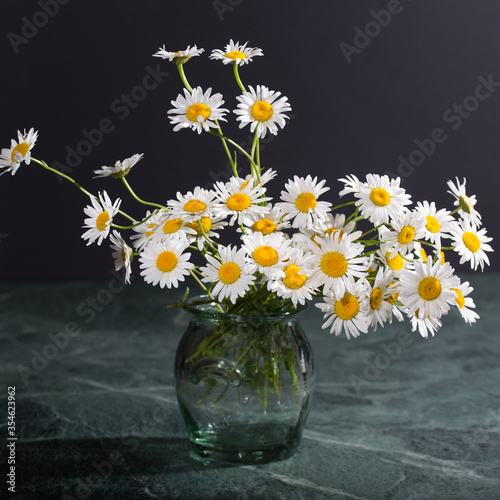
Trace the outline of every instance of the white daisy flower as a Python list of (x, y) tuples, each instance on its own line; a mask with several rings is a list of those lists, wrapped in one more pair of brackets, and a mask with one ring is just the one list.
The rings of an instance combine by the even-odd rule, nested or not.
[(118, 231), (113, 230), (110, 236), (111, 246), (112, 251), (113, 249), (112, 257), (114, 258), (115, 270), (118, 271), (123, 268), (125, 269), (125, 282), (130, 284), (131, 268), (131, 264), (133, 256), (133, 251), (131, 247), (127, 244)]
[(18, 130), (18, 141), (11, 139), (11, 148), (2, 148), (0, 156), (0, 168), (6, 168), (2, 173), (11, 172), (11, 175), (15, 175), (22, 162), (29, 164), (31, 160), (31, 150), (34, 146), (38, 137), (38, 132), (31, 128), (27, 134), (25, 130), (23, 134)]
[(313, 178), (309, 175), (305, 178), (300, 178), (294, 175), (294, 180), (289, 180), (285, 186), (286, 190), (281, 192), (280, 199), (284, 201), (275, 205), (287, 214), (287, 218), (293, 218), (292, 226), (295, 228), (302, 228), (311, 229), (314, 225), (320, 221), (324, 221), (331, 207), (331, 203), (323, 201), (318, 201), (318, 197), (329, 190), (329, 187), (324, 187), (326, 181), (323, 180), (318, 183), (317, 177)]
[(456, 177), (456, 186), (451, 179), (446, 183), (450, 189), (448, 192), (455, 198), (454, 205), (460, 208), (459, 212), (462, 217), (463, 218), (471, 222), (474, 226), (479, 227), (481, 224), (481, 216), (474, 207), (477, 202), (475, 195), (467, 196), (466, 191), (466, 178), (463, 179), (463, 184), (460, 184), (458, 177)]
[(316, 291), (316, 284), (313, 278), (314, 272), (312, 268), (313, 255), (310, 253), (304, 253), (301, 249), (295, 248), (289, 254), (288, 260), (282, 264), (284, 276), (269, 279), (267, 283), (267, 287), (270, 291), (274, 292), (280, 297), (284, 299), (291, 299), (295, 307), (299, 304), (304, 305), (306, 300), (312, 300), (313, 295)]
[(140, 256), (140, 262), (141, 274), (147, 283), (154, 285), (158, 285), (163, 288), (177, 287), (179, 282), (184, 281), (189, 272), (194, 266), (189, 260), (191, 253), (183, 253), (189, 245), (185, 239), (176, 237), (155, 241), (151, 241), (142, 252)]
[(186, 236), (190, 244), (196, 241), (199, 250), (202, 251), (206, 238), (212, 239), (215, 238), (219, 238), (219, 234), (215, 232), (226, 226), (228, 222), (222, 221), (223, 217), (217, 217), (213, 216), (209, 217), (206, 216), (192, 222), (186, 222), (184, 225), (185, 230), (187, 231)]
[(327, 213), (325, 220), (318, 220), (317, 224), (313, 228), (320, 237), (331, 237), (339, 232), (341, 239), (344, 234), (349, 234), (353, 242), (362, 235), (362, 231), (354, 231), (356, 224), (353, 220), (346, 224), (346, 216), (343, 214), (337, 214)]
[(111, 176), (110, 177), (114, 178), (121, 178), (128, 174), (133, 166), (139, 161), (143, 158), (144, 154), (134, 154), (133, 156), (126, 159), (122, 161), (116, 161), (115, 165), (111, 167), (107, 166), (104, 166), (99, 169), (94, 171), (95, 175), (94, 178)]
[(435, 244), (439, 252), (441, 249), (441, 237), (449, 237), (454, 218), (450, 214), (448, 210), (444, 209), (437, 210), (434, 202), (430, 202), (424, 201), (424, 203), (418, 202), (416, 210), (418, 212), (426, 219), (424, 235), (424, 238), (434, 244)]
[(155, 229), (158, 225), (164, 218), (164, 212), (158, 211), (151, 215), (151, 211), (147, 211), (146, 215), (142, 223), (132, 228), (138, 234), (131, 236), (131, 240), (136, 240), (133, 244), (134, 248), (140, 251), (153, 237), (155, 233)]
[(162, 216), (154, 230), (153, 238), (154, 240), (173, 237), (173, 236), (186, 239), (188, 233), (193, 236), (196, 234), (196, 231), (186, 226), (185, 220), (181, 217), (180, 217), (171, 212), (167, 213), (163, 213)]
[(208, 254), (206, 256), (208, 263), (206, 267), (201, 267), (200, 270), (205, 276), (201, 280), (206, 283), (217, 283), (211, 292), (220, 302), (227, 298), (234, 304), (238, 297), (244, 296), (256, 279), (249, 270), (245, 262), (245, 251), (242, 247), (238, 250), (236, 246), (232, 247), (229, 245), (223, 248), (220, 244), (218, 251), (221, 260), (220, 262)]
[(266, 193), (266, 189), (259, 185), (254, 187), (250, 184), (242, 188), (239, 178), (231, 177), (228, 183), (216, 182), (216, 191), (215, 196), (219, 202), (214, 209), (214, 215), (224, 217), (232, 216), (228, 225), (241, 224), (249, 225), (253, 217), (261, 217), (265, 212), (267, 208), (258, 204), (269, 201), (271, 198), (262, 196)]
[(179, 192), (176, 193), (177, 200), (168, 200), (167, 204), (172, 210), (171, 216), (179, 217), (188, 222), (191, 222), (205, 216), (210, 216), (215, 206), (214, 200), (215, 196), (215, 192), (201, 188), (197, 186), (192, 193), (191, 191), (183, 195)]
[(248, 175), (244, 178), (237, 178), (240, 183), (241, 190), (250, 185), (252, 187), (263, 186), (273, 179), (277, 174), (276, 170), (268, 169), (262, 173), (261, 171), (260, 180), (256, 177), (251, 174)]
[(321, 327), (325, 329), (331, 326), (330, 333), (335, 333), (336, 337), (344, 330), (348, 339), (359, 336), (360, 332), (367, 333), (368, 331), (370, 320), (367, 313), (368, 307), (364, 285), (361, 280), (355, 283), (351, 276), (348, 288), (351, 292), (346, 291), (340, 298), (336, 298), (332, 295), (328, 295), (324, 297), (324, 302), (315, 304), (324, 314), (324, 319), (328, 319)]
[(344, 183), (344, 189), (339, 192), (339, 198), (347, 194), (354, 193), (359, 193), (359, 188), (360, 182), (358, 178), (354, 175), (346, 175), (346, 178), (341, 178), (337, 180)]
[[(415, 258), (418, 260), (422, 260), (425, 264), (429, 257), (427, 253), (423, 247), (420, 243), (416, 242), (415, 244), (414, 251)], [(431, 257), (431, 260), (439, 260), (443, 264), (446, 262), (445, 257), (443, 252), (433, 248), (433, 257)]]
[(284, 96), (280, 98), (281, 92), (270, 91), (267, 87), (258, 85), (255, 91), (250, 85), (248, 91), (237, 97), (239, 103), (234, 113), (238, 115), (237, 119), (240, 123), (239, 127), (242, 128), (249, 123), (252, 134), (257, 128), (257, 138), (264, 138), (268, 130), (272, 135), (277, 135), (278, 131), (278, 127), (283, 128), (287, 122), (284, 120), (290, 118), (283, 113), (291, 111), (291, 106), (287, 103), (288, 99)]
[(210, 55), (210, 59), (221, 60), (225, 64), (231, 64), (242, 65), (251, 62), (253, 57), (258, 56), (263, 56), (264, 54), (260, 48), (253, 48), (247, 47), (248, 42), (240, 45), (239, 42), (234, 43), (232, 39), (230, 41), (226, 46), (224, 50), (214, 49)]
[(377, 273), (373, 284), (367, 283), (367, 291), (369, 300), (368, 317), (371, 326), (375, 331), (379, 323), (383, 327), (386, 322), (392, 323), (392, 314), (394, 306), (392, 299), (397, 292), (397, 288), (394, 282), (394, 273), (389, 269), (380, 267)]
[(207, 131), (211, 128), (217, 128), (218, 126), (215, 122), (218, 120), (226, 121), (224, 115), (228, 110), (220, 107), (224, 102), (220, 93), (210, 96), (212, 89), (210, 88), (204, 93), (201, 87), (196, 87), (191, 94), (187, 89), (183, 89), (184, 95), (179, 94), (176, 100), (170, 103), (175, 107), (167, 112), (172, 115), (170, 119), (171, 124), (175, 124), (174, 132), (184, 128), (191, 128), (200, 134), (203, 130)]
[(492, 252), (493, 248), (488, 243), (493, 239), (490, 237), (486, 237), (486, 228), (478, 229), (471, 220), (463, 219), (460, 224), (455, 224), (452, 229), (452, 245), (454, 249), (461, 257), (459, 263), (462, 264), (470, 260), (471, 269), (476, 270), (479, 265), (483, 271), (485, 262), (489, 266), (489, 259), (485, 252)]
[(193, 47), (188, 46), (185, 50), (181, 51), (174, 52), (166, 51), (164, 44), (163, 48), (159, 48), (157, 52), (152, 56), (156, 57), (160, 57), (163, 59), (167, 59), (171, 62), (178, 64), (182, 64), (186, 62), (192, 57), (198, 56), (205, 51), (202, 48), (198, 49), (195, 44)]
[(384, 226), (380, 228), (379, 232), (380, 236), (380, 240), (392, 247), (392, 252), (391, 257), (398, 253), (403, 256), (405, 256), (413, 251), (415, 244), (415, 240), (423, 238), (425, 231), (426, 218), (420, 213), (416, 211), (403, 212), (400, 217), (392, 218), (392, 225), (393, 231)]
[(433, 318), (428, 315), (424, 317), (418, 310), (414, 314), (410, 315), (409, 318), (411, 322), (412, 328), (412, 332), (414, 332), (418, 329), (419, 333), (423, 338), (427, 339), (429, 335), (434, 336), (435, 332), (442, 326), (442, 324), (439, 318)]
[[(290, 227), (288, 221), (284, 219), (284, 213), (278, 208), (269, 203), (264, 207), (264, 211), (258, 215), (249, 216), (246, 221), (247, 229), (251, 232), (261, 232), (264, 236), (275, 232), (280, 232)], [(241, 229), (237, 228), (240, 232)]]
[(383, 266), (387, 266), (393, 272), (396, 277), (399, 277), (405, 269), (413, 269), (413, 264), (411, 261), (403, 259), (400, 253), (396, 252), (396, 253), (393, 252), (393, 248), (390, 244), (382, 243), (379, 249), (376, 254), (379, 260)]
[(84, 208), (84, 213), (89, 217), (84, 220), (84, 226), (81, 227), (89, 229), (82, 235), (83, 240), (88, 240), (87, 246), (97, 240), (98, 245), (102, 244), (103, 239), (107, 237), (110, 231), (113, 218), (118, 211), (122, 200), (118, 198), (113, 205), (106, 191), (101, 192), (99, 195), (99, 201), (93, 197), (90, 198), (92, 206), (89, 205)]
[(462, 317), (467, 323), (471, 324), (475, 322), (480, 317), (477, 313), (470, 309), (475, 309), (475, 304), (471, 297), (467, 297), (473, 290), (468, 281), (462, 283), (456, 288), (451, 288), (457, 295), (456, 300), (455, 298), (456, 305)]
[(412, 204), (410, 197), (400, 185), (400, 178), (391, 179), (386, 175), (381, 176), (377, 174), (368, 174), (366, 177), (366, 183), (360, 183), (358, 192), (354, 191), (354, 196), (359, 199), (355, 204), (360, 207), (361, 213), (364, 217), (368, 218), (374, 225), (378, 225), (382, 223), (388, 223), (390, 218), (397, 218), (406, 205)]
[(253, 273), (258, 271), (269, 278), (276, 277), (285, 277), (283, 270), (283, 264), (290, 258), (291, 246), (291, 242), (280, 233), (273, 233), (265, 236), (260, 232), (254, 232), (253, 234), (242, 236), (243, 247), (247, 253), (247, 262), (249, 271)]
[(441, 316), (449, 311), (451, 305), (455, 305), (456, 293), (451, 289), (459, 287), (460, 281), (454, 274), (454, 269), (447, 262), (443, 264), (438, 260), (434, 265), (429, 258), (426, 263), (419, 261), (415, 261), (414, 266), (414, 271), (404, 271), (400, 279), (399, 288), (399, 299), (402, 303), (405, 310), (412, 316), (419, 309), (419, 318), (425, 318), (428, 316), (432, 319), (440, 318)]
[(364, 252), (364, 246), (360, 243), (352, 242), (351, 238), (348, 234), (341, 237), (341, 233), (337, 233), (330, 237), (317, 239), (318, 246), (312, 244), (311, 249), (315, 257), (314, 262), (314, 266), (316, 273), (315, 277), (318, 281), (318, 286), (323, 285), (323, 291), (325, 296), (330, 290), (336, 299), (343, 297), (346, 291), (355, 293), (351, 286), (354, 277), (361, 278), (367, 275), (368, 258), (359, 256)]
[(362, 231), (354, 231), (356, 224), (352, 221), (346, 224), (346, 218), (344, 214), (336, 214), (336, 215), (327, 212), (325, 220), (318, 220), (318, 222), (312, 225), (312, 229), (301, 228), (300, 232), (293, 234), (292, 239), (295, 245), (305, 250), (311, 248), (311, 244), (318, 246), (320, 245), (316, 241), (317, 238), (331, 237), (337, 233), (340, 233), (341, 237), (345, 234), (349, 234), (351, 236), (351, 240), (354, 241), (362, 235)]

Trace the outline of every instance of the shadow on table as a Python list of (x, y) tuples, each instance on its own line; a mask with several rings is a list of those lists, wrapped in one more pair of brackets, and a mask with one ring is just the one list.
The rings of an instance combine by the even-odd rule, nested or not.
[(67, 440), (62, 439), (25, 442), (18, 442), (18, 470), (25, 470), (23, 474), (37, 480), (61, 478), (83, 478), (98, 475), (103, 477), (129, 475), (153, 475), (232, 467), (233, 465), (208, 461), (197, 457), (191, 449), (191, 444), (187, 438), (156, 438), (130, 436), (121, 438), (79, 439)]

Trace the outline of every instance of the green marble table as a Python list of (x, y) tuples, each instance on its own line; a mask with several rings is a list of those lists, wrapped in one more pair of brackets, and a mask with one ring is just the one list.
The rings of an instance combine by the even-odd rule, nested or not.
[[(424, 340), (406, 324), (397, 324), (350, 341), (321, 330), (321, 314), (314, 308), (307, 309), (301, 322), (315, 352), (317, 381), (312, 407), (301, 446), (294, 458), (281, 462), (256, 466), (235, 466), (199, 461), (191, 453), (174, 391), (173, 363), (176, 346), (189, 318), (181, 311), (162, 308), (180, 295), (137, 283), (125, 288), (113, 277), (103, 282), (52, 284), (5, 284), (0, 287), (0, 344), (2, 381), (2, 450), (3, 479), (1, 498), (30, 499), (287, 499), (500, 499), (500, 276), (493, 274), (467, 276), (475, 288), (474, 296), (481, 321), (470, 328), (454, 313), (444, 318), (444, 326), (434, 339)], [(10, 452), (6, 420), (9, 386), (15, 387), (15, 450)], [(15, 458), (15, 494), (9, 493), (5, 479), (10, 466), (6, 457)]]

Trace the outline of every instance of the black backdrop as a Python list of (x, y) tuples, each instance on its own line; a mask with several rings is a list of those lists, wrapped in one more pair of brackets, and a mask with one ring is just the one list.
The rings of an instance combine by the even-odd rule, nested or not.
[[(498, 215), (500, 76), (500, 3), (493, 1), (421, 0), (273, 2), (258, 0), (173, 1), (63, 0), (4, 0), (0, 24), (0, 52), (2, 60), (0, 142), (6, 148), (18, 129), (34, 127), (41, 132), (33, 156), (68, 166), (75, 178), (93, 192), (104, 189), (124, 198), (123, 207), (138, 217), (144, 212), (127, 198), (120, 183), (111, 179), (92, 179), (93, 170), (140, 152), (146, 156), (128, 178), (140, 196), (163, 203), (174, 195), (228, 176), (224, 152), (216, 138), (186, 130), (174, 133), (166, 112), (182, 87), (174, 65), (151, 56), (162, 44), (175, 51), (197, 43), (206, 52), (186, 64), (189, 82), (224, 94), (227, 108), (234, 109), (237, 90), (230, 68), (207, 58), (212, 48), (223, 48), (230, 38), (262, 48), (265, 54), (240, 71), (246, 84), (263, 84), (288, 96), (293, 109), (289, 125), (262, 148), (263, 164), (281, 172), (272, 189), (277, 194), (288, 176), (312, 174), (326, 179), (332, 188), (330, 200), (337, 203), (338, 178), (352, 172), (362, 179), (367, 172), (400, 174), (414, 200), (435, 200), (440, 208), (453, 205), (445, 183), (450, 177), (467, 177), (468, 192), (478, 195), (477, 207), (490, 236), (499, 239)], [(34, 164), (22, 167), (14, 177), (7, 174), (0, 177), (0, 279), (5, 280), (55, 280), (108, 277), (112, 264), (108, 245), (86, 247), (81, 237), (85, 196)], [(238, 130), (233, 120), (224, 130), (241, 142), (248, 138), (248, 129)], [(102, 137), (93, 132), (94, 145), (86, 148), (80, 143), (99, 125), (108, 127)], [(68, 151), (79, 148), (83, 158), (67, 159)], [(497, 258), (491, 253), (492, 268), (498, 270)]]

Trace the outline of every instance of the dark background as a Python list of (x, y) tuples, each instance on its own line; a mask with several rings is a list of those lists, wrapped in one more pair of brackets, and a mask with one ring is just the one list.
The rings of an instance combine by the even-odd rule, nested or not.
[[(68, 148), (76, 149), (85, 138), (83, 130), (92, 131), (106, 118), (112, 129), (72, 170), (72, 176), (94, 193), (102, 189), (125, 200), (121, 207), (138, 218), (145, 212), (128, 198), (120, 183), (112, 179), (92, 179), (93, 170), (138, 153), (146, 154), (128, 178), (141, 197), (163, 203), (178, 191), (184, 192), (228, 177), (225, 155), (217, 138), (187, 130), (174, 133), (166, 112), (182, 87), (174, 64), (151, 56), (164, 43), (168, 50), (181, 50), (194, 43), (206, 49), (204, 55), (192, 59), (185, 67), (190, 83), (224, 93), (227, 108), (234, 110), (238, 91), (230, 67), (208, 59), (211, 49), (224, 47), (230, 38), (263, 49), (265, 55), (240, 70), (245, 85), (263, 84), (288, 96), (293, 109), (289, 125), (270, 141), (264, 141), (263, 165), (280, 171), (270, 190), (277, 195), (288, 176), (313, 174), (326, 179), (331, 188), (329, 200), (337, 204), (338, 178), (352, 173), (363, 179), (367, 173), (398, 173), (399, 156), (408, 159), (418, 140), (428, 139), (437, 127), (447, 136), (417, 168), (399, 170), (414, 201), (435, 200), (439, 208), (452, 207), (453, 198), (447, 192), (447, 179), (467, 177), (468, 193), (478, 195), (477, 207), (490, 236), (499, 239), (498, 192), (500, 86), (466, 118), (458, 119), (453, 107), (473, 95), (481, 77), (500, 82), (500, 3), (493, 1), (301, 1), (273, 2), (258, 0), (176, 1), (59, 0), (35, 1), (4, 0), (0, 24), (0, 56), (2, 61), (0, 147), (8, 147), (17, 130), (33, 127), (41, 132), (32, 156), (65, 165)], [(4, 280), (51, 281), (109, 277), (112, 261), (107, 240), (103, 245), (86, 247), (81, 235), (87, 197), (33, 163), (22, 166), (14, 177), (7, 173), (0, 178), (0, 278)], [(121, 105), (122, 94), (130, 94), (158, 64), (163, 74), (157, 88), (147, 91), (136, 90), (133, 107)], [(367, 29), (372, 36), (347, 59), (340, 48), (342, 43), (353, 45), (356, 34)], [(231, 117), (225, 133), (243, 143), (250, 129), (239, 130)], [(386, 26), (374, 23), (374, 14), (389, 7), (398, 13), (379, 17)], [(489, 254), (493, 270), (500, 269), (495, 254)]]

